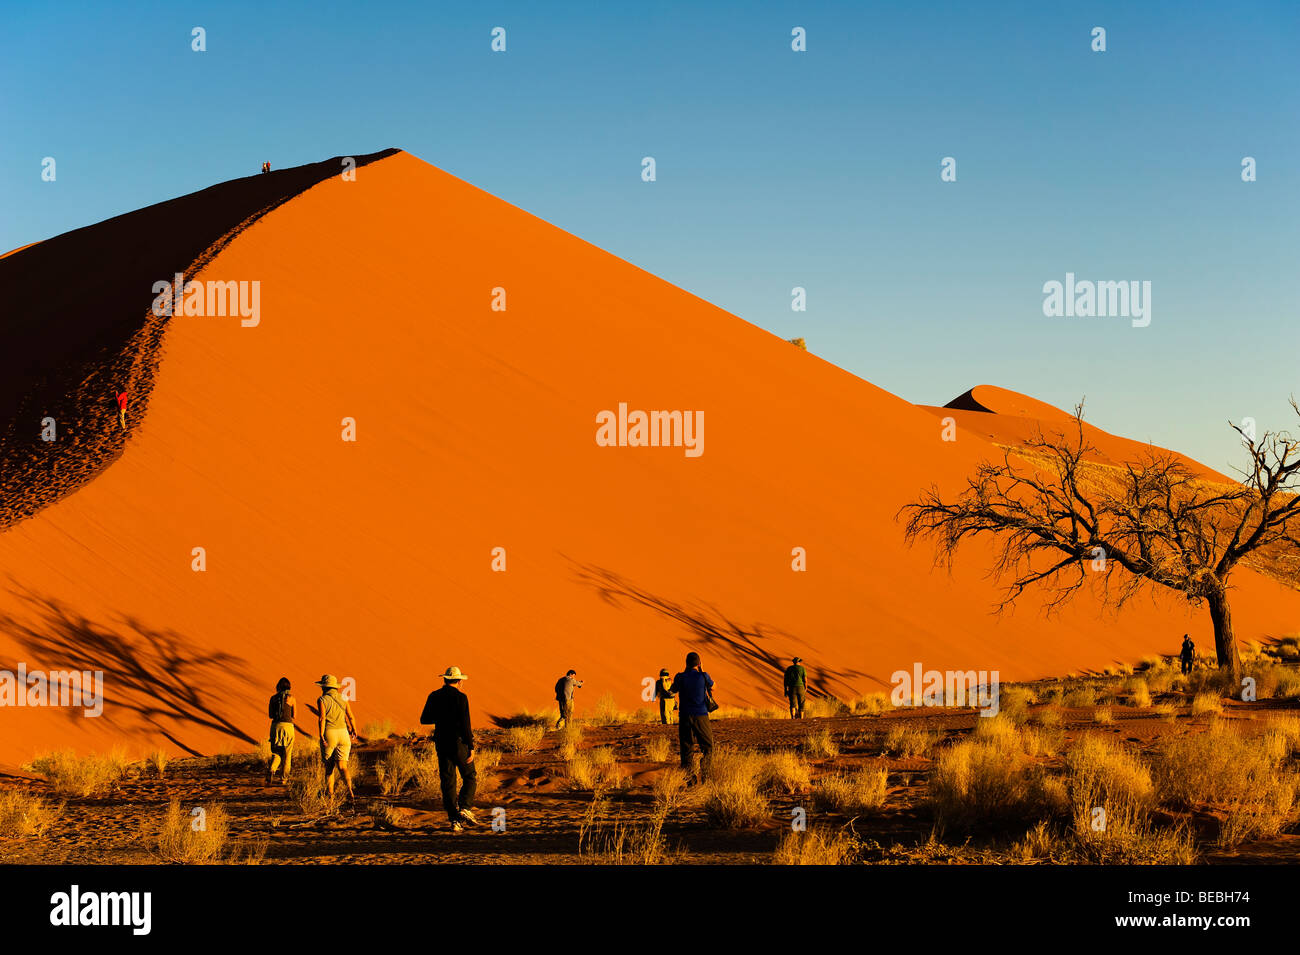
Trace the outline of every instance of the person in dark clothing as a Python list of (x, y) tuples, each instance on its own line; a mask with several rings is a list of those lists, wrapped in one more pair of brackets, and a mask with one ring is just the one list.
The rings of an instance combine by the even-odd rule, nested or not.
[(269, 738), (271, 755), (266, 776), (266, 785), (271, 786), (279, 769), (281, 785), (287, 785), (290, 771), (295, 738), (295, 727), (294, 723), (296, 700), (291, 691), (291, 682), (283, 676), (277, 683), (276, 692), (270, 699), (268, 705), (268, 715), (271, 721)]
[(683, 769), (690, 770), (694, 746), (698, 743), (701, 754), (701, 773), (707, 775), (713, 744), (712, 732), (709, 717), (713, 680), (701, 667), (700, 655), (693, 651), (686, 656), (686, 670), (675, 675), (669, 691), (678, 696), (680, 764)]
[(1195, 658), (1195, 647), (1188, 634), (1185, 634), (1180, 652), (1181, 672), (1186, 675), (1191, 672), (1194, 666)]
[(563, 723), (566, 727), (571, 720), (573, 707), (574, 690), (582, 686), (583, 682), (576, 678), (576, 671), (571, 669), (557, 681), (555, 688), (556, 699), (560, 715), (555, 727), (557, 731)]
[[(474, 743), (467, 696), (457, 686), (468, 677), (453, 665), (443, 673), (444, 685), (428, 696), (420, 721), (422, 725), (434, 725), (433, 738), (438, 761), (443, 803), (454, 832), (461, 832), (464, 824), (478, 824), (472, 810), (477, 784), (477, 772), (474, 764)], [(456, 775), (458, 771), (461, 779), (460, 791), (456, 792)]]
[(655, 686), (655, 697), (658, 701), (661, 724), (668, 725), (672, 722), (672, 716), (675, 708), (674, 697), (671, 687), (671, 680), (668, 668), (662, 668)]
[(791, 718), (803, 718), (806, 696), (806, 683), (807, 677), (805, 668), (801, 664), (801, 658), (796, 656), (789, 667), (785, 670), (784, 679), (784, 691), (788, 701)]

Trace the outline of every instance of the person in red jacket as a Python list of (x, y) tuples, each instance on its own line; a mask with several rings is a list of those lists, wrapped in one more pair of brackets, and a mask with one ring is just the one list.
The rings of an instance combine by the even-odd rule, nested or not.
[(129, 399), (128, 392), (124, 391), (116, 396), (117, 403), (119, 408), (118, 416), (121, 429), (125, 431), (126, 425), (126, 410)]

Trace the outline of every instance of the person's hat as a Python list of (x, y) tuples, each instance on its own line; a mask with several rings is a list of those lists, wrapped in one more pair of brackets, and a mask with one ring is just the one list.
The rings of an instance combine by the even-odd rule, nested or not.
[(459, 667), (455, 666), (449, 666), (442, 676), (444, 680), (455, 682), (468, 679), (467, 675), (463, 674)]
[(340, 685), (337, 677), (331, 674), (325, 674), (315, 683), (325, 689), (338, 689)]
[(661, 668), (659, 676), (666, 676), (670, 675), (670, 671), (666, 668)]

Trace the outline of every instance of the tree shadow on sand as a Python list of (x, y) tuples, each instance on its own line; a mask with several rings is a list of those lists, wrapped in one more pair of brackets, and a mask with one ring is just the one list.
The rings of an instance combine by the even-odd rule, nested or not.
[[(22, 650), (29, 668), (39, 665), (46, 670), (104, 671), (104, 708), (134, 714), (176, 746), (195, 756), (201, 753), (176, 736), (186, 727), (216, 732), (248, 744), (256, 741), (218, 711), (218, 700), (229, 695), (231, 684), (251, 686), (244, 660), (223, 651), (203, 649), (173, 630), (152, 630), (132, 616), (121, 616), (119, 629), (109, 629), (86, 618), (55, 599), (11, 590), (39, 614), (40, 623), (21, 621), (0, 611), (0, 629), (14, 640)], [(69, 718), (80, 718), (81, 709), (66, 709)], [(14, 671), (17, 662), (0, 661), (0, 666)]]
[(849, 668), (836, 668), (818, 657), (816, 648), (805, 640), (781, 629), (758, 623), (743, 626), (711, 604), (688, 606), (651, 593), (609, 569), (575, 563), (579, 582), (595, 589), (601, 599), (618, 608), (629, 602), (651, 610), (685, 629), (692, 637), (682, 641), (703, 656), (712, 655), (737, 667), (759, 686), (771, 686), (780, 694), (785, 669), (793, 652), (797, 649), (809, 655), (809, 694), (849, 699), (856, 695), (853, 682), (871, 681), (887, 688), (887, 683), (862, 671)]

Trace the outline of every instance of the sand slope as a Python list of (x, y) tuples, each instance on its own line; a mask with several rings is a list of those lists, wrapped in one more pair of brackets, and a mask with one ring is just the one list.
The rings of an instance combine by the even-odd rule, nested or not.
[[(725, 704), (766, 704), (779, 697), (779, 661), (795, 651), (806, 658), (815, 687), (842, 694), (880, 689), (898, 667), (999, 669), (1005, 679), (1055, 674), (1174, 648), (1185, 629), (1209, 648), (1208, 615), (1170, 599), (1140, 604), (1111, 620), (1085, 600), (1048, 622), (1028, 603), (1010, 617), (989, 616), (995, 593), (980, 549), (967, 550), (954, 575), (933, 572), (928, 548), (905, 549), (895, 512), (931, 481), (952, 488), (994, 446), (970, 431), (945, 444), (933, 412), (912, 405), (402, 152), (358, 170), (356, 183), (329, 178), (263, 216), (220, 251), (199, 278), (261, 281), (262, 324), (247, 329), (231, 318), (177, 318), (168, 325), (152, 394), (119, 459), (86, 486), (0, 536), (0, 660), (42, 667), (97, 663), (107, 670), (109, 706), (97, 721), (47, 709), (1, 710), (0, 759), (14, 763), (51, 746), (103, 747), (125, 730), (136, 752), (158, 741), (193, 750), (244, 749), (265, 731), (264, 702), (277, 676), (289, 675), (303, 700), (323, 670), (355, 679), (357, 716), (412, 727), (437, 672), (452, 662), (465, 669), (477, 720), (547, 705), (554, 680), (571, 665), (586, 679), (578, 708), (609, 692), (625, 710), (641, 705), (641, 682), (698, 648)], [(704, 455), (690, 459), (681, 448), (600, 448), (595, 441), (597, 413), (626, 401), (631, 408), (704, 411)], [(1242, 571), (1233, 613), (1242, 638), (1286, 632), (1300, 619), (1300, 597)], [(807, 548), (807, 573), (791, 572), (791, 548)], [(193, 547), (207, 548), (207, 572), (191, 571)], [(358, 441), (339, 439), (344, 416), (356, 418)], [(492, 547), (506, 548), (507, 572), (492, 572)], [(491, 310), (493, 288), (507, 289), (507, 311)]]

